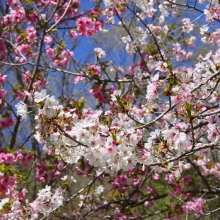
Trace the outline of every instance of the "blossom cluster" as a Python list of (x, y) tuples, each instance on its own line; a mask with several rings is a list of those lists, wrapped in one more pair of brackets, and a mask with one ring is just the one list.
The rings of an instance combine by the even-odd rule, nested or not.
[[(204, 0), (196, 1), (193, 7), (189, 1), (131, 0), (110, 0), (85, 2), (77, 0), (36, 0), (30, 1), (8, 0), (0, 24), (1, 37), (0, 43), (0, 143), (3, 147), (0, 151), (0, 219), (44, 219), (52, 217), (85, 219), (89, 218), (118, 219), (143, 219), (160, 214), (165, 219), (197, 218), (218, 214), (220, 206), (216, 203), (219, 194), (220, 164), (219, 160), (220, 126), (220, 89), (219, 85), (220, 67), (220, 34), (219, 23), (220, 13), (218, 1)], [(89, 40), (92, 36), (95, 43), (88, 57), (84, 55), (82, 48), (90, 49)], [(117, 30), (109, 42), (102, 41), (102, 36), (107, 37), (112, 30)], [(64, 213), (69, 204), (74, 207), (73, 213)], [(157, 212), (162, 200), (164, 204), (163, 212)], [(80, 98), (81, 90), (89, 96)], [(112, 47), (117, 49), (112, 53)]]
[(28, 204), (27, 210), (23, 210), (24, 208), (21, 203), (18, 199), (14, 201), (13, 202), (11, 208), (11, 212), (7, 213), (8, 214), (3, 214), (2, 218), (5, 219), (29, 219), (34, 220), (39, 218), (39, 214), (42, 213), (44, 217), (48, 217), (50, 215), (52, 211), (61, 206), (63, 201), (62, 190), (61, 188), (57, 188), (54, 194), (52, 194), (50, 186), (46, 186), (44, 189), (40, 190), (38, 194), (37, 199), (33, 201), (34, 202)]
[[(91, 109), (82, 109), (81, 115), (76, 109), (65, 111), (63, 106), (59, 104), (55, 97), (46, 96), (45, 90), (43, 90), (39, 93), (35, 94), (34, 98), (35, 102), (41, 102), (42, 106), (39, 110), (38, 116), (35, 117), (38, 121), (36, 139), (40, 142), (45, 143), (44, 149), (52, 153), (53, 151), (56, 155), (60, 155), (64, 161), (70, 164), (78, 162), (81, 157), (85, 157), (92, 166), (99, 167), (107, 172), (114, 172), (121, 169), (126, 170), (132, 169), (137, 164), (135, 157), (132, 152), (140, 139), (142, 132), (141, 130), (135, 130), (135, 124), (127, 115), (120, 113), (111, 121), (111, 112), (106, 113), (106, 117), (110, 120), (101, 123), (100, 118), (102, 111), (95, 111)], [(53, 129), (54, 126), (58, 126), (58, 129)], [(37, 98), (41, 96), (40, 100)]]

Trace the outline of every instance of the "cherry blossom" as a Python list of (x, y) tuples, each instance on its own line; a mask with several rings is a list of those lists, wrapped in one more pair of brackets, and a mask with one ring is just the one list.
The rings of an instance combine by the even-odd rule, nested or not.
[(218, 203), (220, 171), (219, 136), (220, 126), (219, 113), (220, 89), (219, 85), (220, 67), (220, 32), (219, 23), (220, 13), (218, 1), (201, 0), (192, 5), (189, 1), (117, 0), (91, 1), (87, 3), (77, 0), (48, 1), (44, 0), (25, 1), (7, 0), (7, 4), (2, 10), (0, 49), (0, 140), (0, 186), (1, 192), (0, 199), (1, 219), (47, 219), (51, 218), (74, 219), (98, 218), (103, 219), (145, 219), (152, 218), (175, 219), (217, 217), (219, 213)]
[(24, 102), (20, 101), (19, 103), (15, 105), (15, 106), (17, 110), (17, 114), (21, 116), (22, 120), (24, 119), (26, 122), (27, 118), (27, 106)]

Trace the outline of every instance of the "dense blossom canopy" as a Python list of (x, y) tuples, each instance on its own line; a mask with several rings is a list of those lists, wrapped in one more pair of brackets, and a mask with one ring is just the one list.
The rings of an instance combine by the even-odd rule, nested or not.
[[(95, 1), (65, 0), (7, 0), (6, 4), (1, 4), (0, 37), (0, 131), (1, 144), (0, 153), (0, 219), (20, 220), (27, 219), (49, 219), (54, 216), (60, 219), (153, 219), (184, 219), (217, 218), (220, 213), (219, 199), (220, 163), (220, 105), (220, 2), (216, 0), (179, 0), (99, 0)], [(100, 43), (102, 38), (108, 45)], [(84, 45), (84, 51), (80, 45)]]

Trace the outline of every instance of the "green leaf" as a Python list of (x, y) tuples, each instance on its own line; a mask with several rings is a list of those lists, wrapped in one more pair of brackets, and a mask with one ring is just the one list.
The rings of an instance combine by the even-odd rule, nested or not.
[(82, 111), (83, 108), (85, 103), (85, 99), (84, 99), (78, 102), (78, 110), (81, 111)]
[(79, 165), (80, 169), (85, 170), (86, 166), (85, 167), (85, 162), (83, 158), (82, 157), (79, 161)]
[(150, 43), (151, 44), (148, 44), (146, 51), (150, 53), (151, 55), (155, 55), (159, 53), (158, 52), (156, 49), (154, 44)]
[(5, 164), (0, 164), (0, 172), (4, 173), (5, 169)]
[(126, 83), (120, 83), (119, 86), (119, 90), (122, 90), (123, 92), (125, 84)]
[(178, 26), (176, 24), (172, 24), (168, 26), (168, 29), (171, 31), (177, 28)]
[(26, 5), (31, 5), (29, 4), (33, 3), (33, 0), (25, 0)]
[(18, 34), (18, 36), (22, 37), (26, 37), (27, 36), (27, 32), (24, 30), (20, 30)]
[(55, 34), (59, 31), (57, 29), (53, 29), (52, 28), (51, 33)]
[(169, 61), (167, 64), (168, 64), (168, 69), (171, 73), (173, 71), (172, 62)]
[(174, 42), (173, 36), (172, 38), (169, 34), (169, 36), (167, 36), (167, 38), (170, 43)]
[(64, 47), (67, 45), (65, 43), (62, 39), (59, 43), (58, 41), (58, 45), (63, 48)]

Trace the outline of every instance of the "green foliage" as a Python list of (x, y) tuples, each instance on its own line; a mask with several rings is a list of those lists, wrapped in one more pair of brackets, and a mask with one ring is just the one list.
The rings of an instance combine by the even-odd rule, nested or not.
[(150, 53), (152, 56), (158, 54), (158, 49), (157, 51), (156, 47), (154, 43), (149, 43), (147, 47), (146, 51)]

